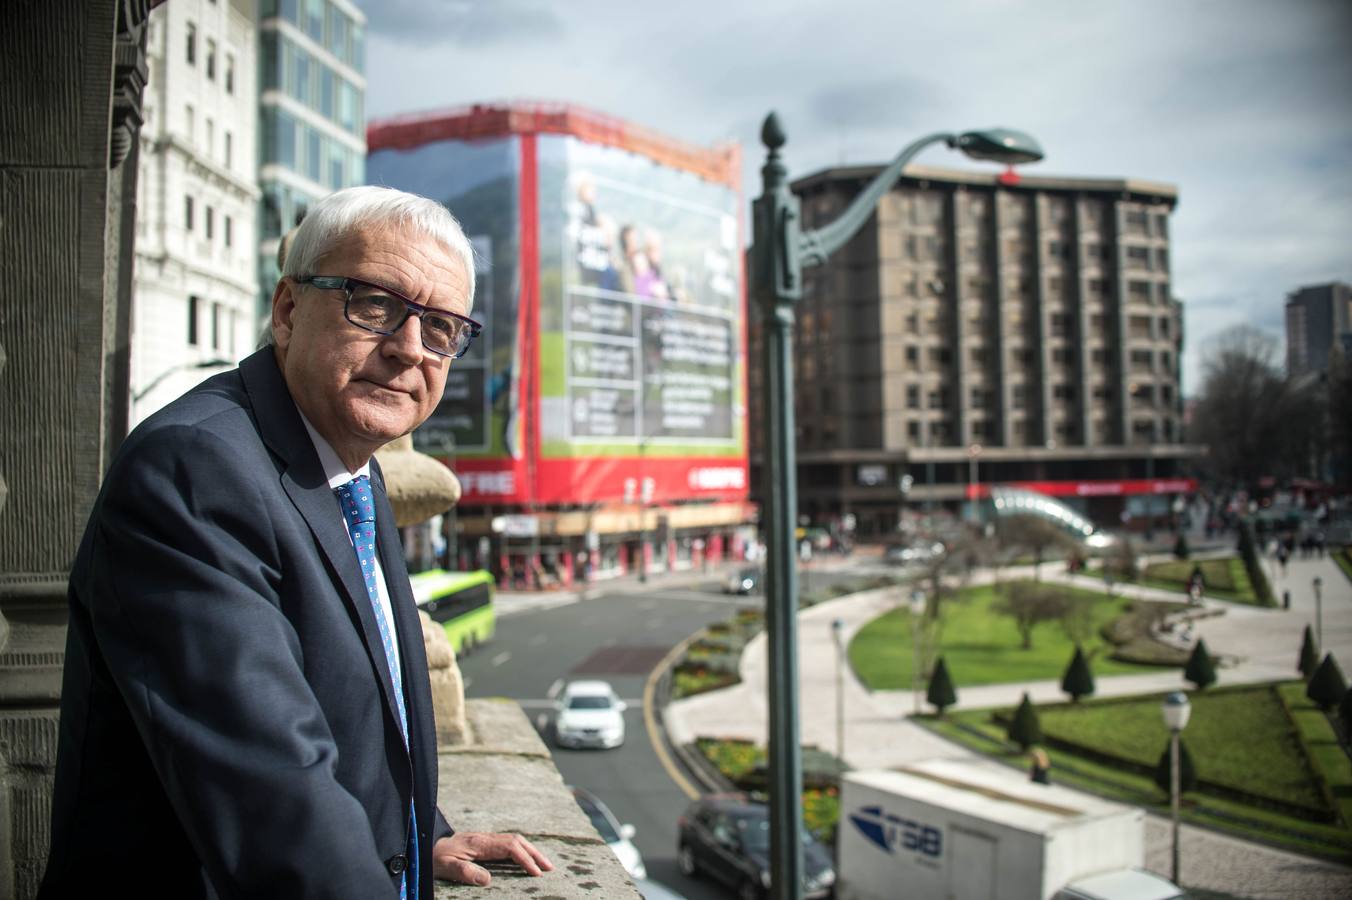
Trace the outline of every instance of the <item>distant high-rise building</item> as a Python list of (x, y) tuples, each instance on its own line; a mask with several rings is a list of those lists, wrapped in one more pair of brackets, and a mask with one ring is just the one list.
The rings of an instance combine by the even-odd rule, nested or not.
[(135, 249), (131, 367), (131, 421), (133, 425), (195, 383), (238, 359), (251, 349), (257, 290), (252, 261), (255, 251), (254, 226), (258, 196), (255, 145), (257, 102), (254, 73), (256, 34), (252, 3), (244, 0), (176, 0), (159, 6), (150, 14), (147, 53), (149, 72), (140, 150)]
[[(1060, 497), (1100, 522), (1164, 520), (1175, 496), (1195, 490), (1195, 481), (1181, 476), (1196, 449), (1182, 444), (1180, 359), (1183, 342), (1181, 305), (1171, 293), (1168, 221), (1177, 196), (1173, 186), (1139, 181), (1026, 176), (1015, 181), (991, 174), (912, 166), (885, 197), (862, 230), (824, 266), (807, 270), (795, 330), (795, 385), (800, 511), (819, 524), (854, 522), (862, 536), (895, 531), (907, 509), (957, 507), (989, 496), (991, 484), (1012, 484)], [(882, 167), (831, 168), (795, 182), (806, 230), (834, 220)], [(758, 459), (762, 395), (758, 317), (752, 314), (751, 423), (753, 465)]]
[(262, 199), (259, 216), (258, 266), (260, 324), (269, 314), (272, 291), (278, 276), (276, 254), (279, 238), (296, 225), (312, 203), (335, 190), (365, 183), (366, 154), (364, 96), (365, 15), (349, 0), (259, 0), (259, 118), (261, 130), (258, 162)]
[(1320, 372), (1327, 368), (1331, 351), (1352, 344), (1352, 286), (1338, 281), (1327, 284), (1303, 287), (1288, 295), (1285, 308), (1288, 374), (1294, 376), (1312, 372)]

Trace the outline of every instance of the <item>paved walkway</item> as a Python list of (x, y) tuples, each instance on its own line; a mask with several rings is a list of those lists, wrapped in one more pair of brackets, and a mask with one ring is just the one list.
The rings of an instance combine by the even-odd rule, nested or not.
[[(1348, 671), (1352, 663), (1352, 586), (1329, 557), (1291, 560), (1286, 575), (1271, 573), (1275, 595), (1292, 592), (1292, 609), (1284, 611), (1206, 600), (1206, 605), (1225, 613), (1199, 620), (1194, 627), (1212, 653), (1227, 657), (1231, 665), (1218, 671), (1220, 685), (1294, 678), (1303, 628), (1316, 620), (1312, 578), (1323, 578), (1322, 626), (1324, 643)], [(1352, 869), (1286, 853), (1184, 825), (1182, 881), (1188, 886), (1222, 891), (1241, 897), (1352, 897)], [(803, 743), (836, 749), (836, 657), (831, 622), (842, 619), (847, 641), (861, 626), (905, 601), (904, 587), (856, 594), (813, 607), (799, 615), (800, 711)], [(911, 691), (868, 691), (848, 670), (845, 681), (846, 728), (844, 758), (854, 768), (894, 768), (930, 758), (973, 757), (973, 752), (938, 737), (906, 718), (915, 705)], [(698, 736), (743, 738), (765, 743), (768, 723), (766, 642), (763, 633), (747, 645), (740, 665), (741, 684), (669, 704), (663, 719), (673, 741), (684, 743)], [(1064, 699), (1056, 681), (960, 688), (958, 709), (1016, 704), (1025, 690), (1037, 701)], [(1096, 696), (1126, 695), (1186, 688), (1180, 671), (1096, 678)], [(1146, 867), (1168, 875), (1169, 830), (1166, 820), (1148, 818)], [(1042, 566), (1042, 578), (1088, 583), (1102, 590), (1101, 580), (1068, 577), (1050, 564)], [(1119, 594), (1179, 600), (1178, 594), (1130, 586)]]

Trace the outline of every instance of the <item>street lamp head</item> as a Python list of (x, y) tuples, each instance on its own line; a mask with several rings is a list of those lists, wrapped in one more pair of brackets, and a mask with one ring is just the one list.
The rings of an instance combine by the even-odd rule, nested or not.
[(1166, 727), (1173, 732), (1180, 732), (1187, 726), (1191, 710), (1187, 695), (1182, 692), (1172, 692), (1165, 697), (1161, 707), (1161, 713)]
[(1017, 130), (1000, 128), (966, 132), (951, 140), (950, 145), (960, 150), (973, 159), (993, 161), (1012, 165), (1040, 161), (1044, 156), (1041, 146), (1031, 135)]

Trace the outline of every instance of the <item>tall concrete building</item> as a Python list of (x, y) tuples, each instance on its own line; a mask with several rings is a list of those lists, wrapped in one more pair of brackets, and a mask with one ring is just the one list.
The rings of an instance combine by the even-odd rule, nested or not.
[(197, 382), (241, 357), (251, 346), (257, 289), (252, 262), (257, 199), (255, 55), (256, 36), (254, 0), (178, 0), (158, 6), (150, 15), (147, 43), (148, 86), (145, 92), (135, 237), (131, 371), (131, 424), (135, 424)]
[[(860, 232), (822, 268), (808, 269), (794, 337), (800, 512), (820, 525), (852, 520), (862, 537), (889, 534), (914, 509), (957, 509), (989, 496), (991, 484), (1013, 484), (1056, 496), (1098, 521), (1145, 523), (1166, 518), (1174, 497), (1195, 490), (1195, 482), (1180, 476), (1196, 449), (1182, 444), (1180, 362), (1183, 339), (1181, 305), (1171, 294), (1168, 222), (1178, 194), (1172, 186), (1141, 181), (1008, 176), (910, 166)], [(831, 168), (794, 182), (807, 230), (834, 220), (882, 167)], [(758, 457), (762, 393), (758, 314), (753, 312), (751, 399), (753, 461)]]
[(349, 0), (260, 0), (259, 47), (259, 113), (261, 132), (258, 163), (262, 196), (258, 224), (258, 311), (260, 327), (270, 309), (271, 294), (277, 278), (276, 254), (279, 238), (297, 224), (310, 204), (335, 190), (365, 183), (366, 152), (364, 98), (365, 15)]
[(1347, 348), (1352, 349), (1352, 286), (1338, 281), (1326, 284), (1303, 287), (1289, 294), (1285, 306), (1288, 375), (1296, 376), (1313, 372), (1321, 372), (1328, 367), (1330, 353), (1336, 349)]

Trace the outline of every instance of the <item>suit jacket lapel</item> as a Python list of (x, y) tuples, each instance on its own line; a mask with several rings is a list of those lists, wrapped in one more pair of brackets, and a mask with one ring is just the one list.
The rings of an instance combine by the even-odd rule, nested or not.
[[(280, 477), (285, 491), (308, 525), (323, 556), (341, 589), (338, 591), (360, 629), (386, 704), (391, 728), (399, 735), (398, 715), (389, 669), (372, 606), (340, 509), (325, 476), (317, 454), (277, 366), (272, 348), (264, 348), (242, 361), (239, 367), (264, 441), (287, 465)], [(398, 577), (391, 579), (389, 563), (381, 555), (388, 585), (400, 581)], [(387, 513), (377, 508), (378, 523)], [(405, 572), (401, 562), (395, 576)], [(393, 523), (393, 514), (388, 512), (388, 522)]]

